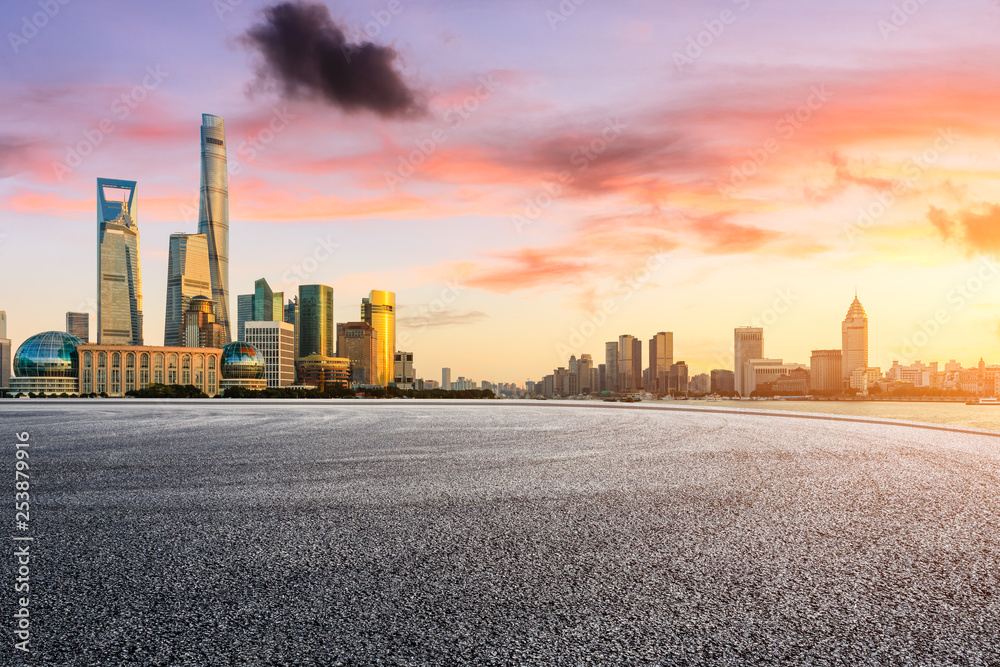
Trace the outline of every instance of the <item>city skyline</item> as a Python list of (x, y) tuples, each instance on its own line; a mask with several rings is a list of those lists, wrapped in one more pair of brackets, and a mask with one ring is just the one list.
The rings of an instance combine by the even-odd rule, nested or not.
[[(870, 366), (956, 359), (966, 366), (999, 357), (1000, 267), (987, 257), (999, 249), (996, 143), (1000, 123), (989, 114), (997, 49), (991, 40), (1000, 10), (977, 3), (927, 4), (896, 26), (891, 3), (796, 11), (793, 4), (740, 2), (711, 7), (692, 2), (661, 9), (627, 1), (613, 10), (586, 3), (564, 17), (558, 6), (514, 2), (517, 12), (478, 7), (454, 11), (444, 2), (407, 6), (380, 24), (382, 4), (328, 5), (350, 44), (366, 41), (385, 48), (403, 91), (401, 107), (357, 104), (310, 94), (288, 95), (253, 30), (268, 26), (263, 3), (176, 3), (173, 9), (131, 8), (113, 24), (68, 3), (24, 44), (7, 44), (18, 66), (0, 71), (12, 103), (0, 113), (8, 150), (0, 190), (7, 211), (0, 258), (14, 275), (31, 275), (30, 248), (53, 240), (54, 267), (4, 293), (13, 345), (40, 331), (59, 330), (66, 312), (97, 312), (92, 283), (72, 279), (97, 272), (90, 245), (93, 180), (104, 175), (132, 178), (142, 186), (141, 252), (146, 342), (163, 340), (169, 236), (202, 229), (198, 121), (206, 109), (226, 119), (228, 140), (229, 318), (235, 330), (235, 295), (249, 293), (260, 275), (273, 276), (273, 290), (292, 296), (301, 284), (326, 284), (337, 290), (334, 322), (357, 321), (357, 301), (377, 286), (397, 293), (399, 348), (414, 352), (425, 377), (449, 366), (455, 376), (522, 382), (585, 352), (602, 359), (601, 345), (628, 331), (642, 340), (667, 328), (693, 374), (733, 366), (732, 329), (744, 325), (764, 327), (774, 355), (808, 364), (812, 350), (840, 348), (838, 305), (856, 286), (872, 318), (868, 347)], [(607, 41), (614, 58), (580, 48), (589, 38)], [(156, 39), (120, 41), (122, 29), (140, 27)], [(5, 12), (9, 31), (21, 34), (21, 14)], [(109, 42), (130, 53), (128, 59), (92, 46)], [(522, 35), (523, 49), (499, 48), (509, 35)], [(770, 41), (796, 45), (794, 62)], [(183, 53), (162, 48), (182, 38), (191, 48)]]

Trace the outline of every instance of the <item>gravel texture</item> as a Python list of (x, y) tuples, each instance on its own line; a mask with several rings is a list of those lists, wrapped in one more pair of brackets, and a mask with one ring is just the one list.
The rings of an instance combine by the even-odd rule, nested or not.
[[(14, 402), (0, 404), (4, 432), (3, 480), (13, 478), (13, 431), (31, 432), (33, 664), (128, 665), (325, 664), (795, 664), (822, 665), (1000, 665), (1000, 437), (898, 426), (756, 415), (492, 403), (354, 402)], [(11, 522), (12, 499), (1, 508)]]

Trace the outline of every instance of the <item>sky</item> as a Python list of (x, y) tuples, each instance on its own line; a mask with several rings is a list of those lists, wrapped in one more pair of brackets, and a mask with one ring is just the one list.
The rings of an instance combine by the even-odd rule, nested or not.
[(840, 348), (840, 324), (856, 292), (868, 313), (871, 366), (918, 361), (1000, 362), (1000, 179), (1000, 40), (1000, 2), (983, 0), (887, 0), (550, 1), (366, 0), (289, 5), (249, 0), (178, 0), (168, 3), (12, 0), (0, 5), (0, 303), (15, 347), (35, 332), (64, 329), (65, 311), (96, 311), (96, 178), (137, 180), (145, 343), (162, 344), (168, 236), (197, 230), (200, 114), (225, 117), (229, 155), (231, 311), (259, 277), (290, 296), (300, 283), (333, 285), (336, 321), (357, 321), (362, 297), (375, 288), (398, 294), (398, 348), (413, 352), (417, 375), (434, 380), (445, 365), (457, 376), (517, 383), (539, 379), (583, 352), (603, 363), (605, 342), (627, 333), (646, 341), (659, 331), (674, 332), (674, 355), (695, 373), (732, 366), (733, 327), (764, 326), (764, 355), (806, 364), (813, 349)]

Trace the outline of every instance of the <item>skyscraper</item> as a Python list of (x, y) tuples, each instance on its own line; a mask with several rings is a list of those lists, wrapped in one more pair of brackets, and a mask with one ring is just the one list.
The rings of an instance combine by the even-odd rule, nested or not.
[(247, 294), (245, 295), (238, 295), (237, 300), (238, 305), (237, 310), (237, 340), (245, 342), (244, 338), (245, 334), (245, 324), (254, 320), (254, 294)]
[(294, 333), (293, 337), (294, 343), (294, 357), (298, 359), (298, 325), (299, 317), (298, 296), (295, 296), (284, 305), (284, 316), (283, 321), (294, 326)]
[(201, 177), (198, 233), (207, 235), (211, 288), (211, 296), (217, 305), (217, 316), (219, 324), (223, 326), (225, 341), (232, 341), (229, 300), (229, 235), (228, 178), (224, 120), (218, 116), (203, 114), (201, 129)]
[(606, 342), (605, 383), (604, 391), (619, 392), (618, 374), (619, 354), (619, 346), (616, 340), (611, 342)]
[(337, 357), (350, 359), (351, 365), (351, 381), (367, 385), (375, 385), (377, 381), (377, 358), (378, 352), (377, 333), (372, 326), (364, 322), (350, 322), (337, 325), (338, 334)]
[(868, 323), (866, 313), (856, 295), (842, 324), (842, 381), (849, 382), (852, 372), (859, 370), (867, 371), (868, 365)]
[(578, 392), (583, 393), (591, 393), (597, 391), (597, 387), (594, 385), (592, 377), (593, 363), (592, 355), (583, 353), (577, 363), (578, 387)]
[(446, 391), (451, 390), (451, 369), (445, 366), (442, 370), (442, 375), (441, 388)]
[(294, 340), (293, 342), (294, 326), (281, 321), (252, 321), (245, 324), (245, 341), (255, 347), (265, 359), (265, 377), (269, 388), (285, 387), (294, 383), (295, 379)]
[[(84, 343), (89, 343), (89, 327), (90, 313), (66, 312), (66, 332), (78, 338)], [(6, 336), (0, 333), (0, 338), (5, 338)]]
[(843, 388), (842, 357), (842, 350), (812, 350), (810, 367), (811, 371), (811, 377), (810, 388), (813, 393), (824, 394), (839, 394)]
[(10, 381), (12, 365), (12, 347), (11, 342), (7, 337), (7, 318), (6, 311), (0, 311), (0, 388), (8, 388), (10, 385)]
[(211, 299), (212, 291), (208, 255), (208, 241), (206, 235), (176, 233), (169, 236), (168, 265), (164, 342), (164, 346), (181, 346), (185, 337), (184, 318), (193, 297), (201, 296)]
[(386, 386), (393, 381), (394, 371), (394, 359), (396, 339), (395, 334), (395, 293), (387, 291), (371, 290), (369, 297), (363, 299), (361, 306), (362, 319), (374, 328), (377, 332), (378, 352), (378, 385)]
[(326, 357), (334, 358), (336, 341), (336, 329), (334, 323), (334, 297), (333, 288), (325, 285), (313, 284), (315, 285), (301, 285), (299, 289), (298, 358), (302, 358), (317, 354)]
[(245, 326), (247, 322), (281, 322), (285, 321), (284, 292), (273, 292), (265, 278), (255, 280), (255, 290), (253, 294), (245, 295), (238, 295), (237, 320), (237, 339), (245, 342)]
[(649, 369), (650, 387), (652, 391), (664, 393), (667, 391), (667, 375), (673, 362), (673, 332), (658, 332), (649, 342)]
[(253, 321), (263, 322), (272, 321), (279, 321), (283, 318), (274, 316), (274, 294), (264, 277), (255, 281), (255, 289), (253, 305), (253, 310), (254, 314)]
[(641, 341), (630, 335), (623, 335), (619, 337), (618, 352), (618, 383), (620, 392), (638, 391), (642, 389), (642, 348)]
[(97, 344), (143, 345), (143, 336), (141, 275), (139, 257), (139, 235), (137, 219), (136, 181), (97, 178), (98, 251), (97, 262)]
[(182, 333), (178, 341), (178, 345), (191, 348), (199, 347), (222, 348), (225, 344), (222, 340), (223, 332), (215, 317), (216, 305), (212, 300), (202, 294), (189, 299), (187, 309), (184, 314)]
[(755, 388), (750, 382), (745, 369), (746, 362), (756, 359), (763, 359), (763, 328), (745, 327), (737, 327), (734, 331), (734, 361), (735, 389), (743, 397), (749, 396)]

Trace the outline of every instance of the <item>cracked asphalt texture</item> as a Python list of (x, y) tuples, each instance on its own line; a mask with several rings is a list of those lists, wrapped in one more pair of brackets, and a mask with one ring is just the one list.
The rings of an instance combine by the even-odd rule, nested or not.
[[(13, 432), (31, 432), (32, 654), (31, 665), (404, 664), (626, 664), (1000, 665), (1000, 438), (899, 426), (767, 416), (532, 404), (398, 401), (278, 402), (7, 401), (1, 404), (6, 490), (13, 495)], [(1, 511), (12, 522), (13, 496)], [(9, 555), (3, 565), (10, 582), (14, 566)], [(4, 608), (14, 609), (9, 587)]]

